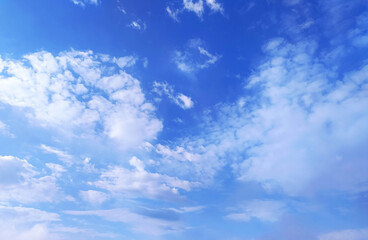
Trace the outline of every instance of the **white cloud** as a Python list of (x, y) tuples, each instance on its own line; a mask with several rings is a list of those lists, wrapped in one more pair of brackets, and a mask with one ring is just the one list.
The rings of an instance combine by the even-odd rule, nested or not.
[(89, 190), (87, 191), (80, 191), (80, 195), (84, 201), (85, 201), (93, 205), (97, 205), (101, 204), (107, 200), (108, 200), (108, 195), (105, 193), (99, 191)]
[(345, 230), (333, 232), (321, 235), (318, 239), (321, 240), (364, 240), (368, 239), (368, 229), (353, 229), (351, 230)]
[(139, 146), (144, 141), (155, 139), (156, 135), (162, 128), (162, 123), (154, 117), (154, 107), (146, 101), (138, 80), (122, 70), (118, 65), (130, 66), (135, 62), (131, 57), (118, 59), (99, 54), (94, 54), (90, 51), (82, 52), (73, 51), (64, 52), (55, 57), (50, 53), (43, 51), (24, 56), (22, 61), (7, 59), (0, 61), (2, 72), (0, 72), (0, 102), (14, 107), (23, 109), (27, 117), (32, 121), (45, 127), (51, 127), (63, 132), (74, 134), (104, 134), (120, 142), (122, 147), (126, 148)]
[(177, 22), (179, 22), (179, 15), (181, 11), (178, 9), (173, 9), (168, 6), (167, 5), (166, 10), (169, 16)]
[(145, 30), (147, 26), (146, 27), (146, 23), (139, 19), (138, 20), (132, 21), (128, 26), (134, 29), (139, 30)]
[(42, 144), (41, 145), (41, 149), (48, 153), (53, 154), (55, 154), (60, 160), (69, 165), (71, 165), (73, 162), (73, 156), (65, 152), (55, 148)]
[(195, 105), (194, 104), (190, 97), (183, 95), (185, 94), (180, 93), (176, 94), (172, 86), (168, 85), (168, 83), (162, 83), (154, 82), (153, 88), (154, 87), (153, 91), (160, 95), (165, 95), (176, 104), (180, 107), (184, 109), (189, 109), (193, 107)]
[(206, 0), (206, 2), (208, 6), (213, 12), (221, 12), (221, 14), (224, 10), (221, 4), (219, 3), (215, 0)]
[(156, 152), (163, 156), (165, 158), (171, 159), (179, 161), (188, 161), (190, 162), (197, 161), (199, 160), (201, 156), (198, 154), (192, 153), (186, 150), (182, 147), (177, 146), (174, 151), (167, 146), (163, 146), (165, 145), (158, 144), (156, 147)]
[(327, 190), (354, 193), (368, 190), (368, 177), (363, 169), (368, 169), (368, 150), (365, 146), (368, 139), (368, 100), (367, 96), (368, 82), (368, 65), (364, 65), (354, 72), (346, 73), (340, 78), (334, 71), (334, 62), (323, 61), (324, 57), (315, 52), (316, 46), (314, 42), (290, 44), (281, 38), (268, 43), (264, 48), (267, 55), (265, 60), (247, 80), (245, 90), (255, 92), (256, 96), (242, 95), (236, 103), (217, 105), (205, 115), (200, 135), (188, 137), (170, 147), (170, 154), (179, 146), (198, 157), (196, 161), (176, 161), (170, 170), (179, 176), (203, 182), (211, 179), (217, 171), (227, 164), (231, 164), (238, 179), (242, 181), (260, 183), (266, 190), (282, 192), (291, 195), (304, 195)]
[(117, 59), (115, 59), (116, 64), (121, 68), (130, 67), (132, 66), (136, 63), (137, 59), (136, 57), (132, 56), (124, 56), (126, 57), (121, 57)]
[(179, 69), (184, 72), (188, 73), (198, 71), (198, 70), (207, 68), (211, 65), (215, 64), (219, 60), (221, 56), (217, 54), (212, 54), (205, 49), (203, 45), (205, 45), (203, 41), (199, 39), (193, 39), (189, 41), (188, 45), (184, 51), (175, 51), (174, 55), (173, 60)]
[[(177, 212), (170, 210), (165, 210), (143, 209), (140, 211), (134, 212), (128, 209), (120, 208), (119, 209), (103, 210), (81, 211), (66, 211), (65, 213), (77, 216), (98, 216), (108, 221), (115, 222), (119, 222), (130, 225), (133, 231), (150, 235), (161, 235), (165, 234), (179, 232), (187, 229), (182, 223), (178, 221), (177, 216)], [(169, 218), (165, 217), (169, 214)]]
[(167, 200), (174, 199), (179, 197), (179, 189), (186, 191), (190, 191), (197, 184), (158, 173), (152, 173), (145, 170), (145, 165), (142, 161), (135, 157), (133, 157), (129, 163), (135, 168), (132, 170), (115, 166), (103, 172), (102, 173), (99, 180), (92, 183), (91, 184), (99, 188), (107, 190), (116, 195), (123, 195), (126, 197), (130, 197), (134, 198), (139, 197), (154, 198), (158, 198), (162, 200)]
[(200, 17), (202, 16), (204, 9), (204, 7), (203, 0), (199, 0), (195, 1), (191, 0), (183, 0), (184, 9), (188, 11), (191, 11), (198, 15)]
[(282, 216), (285, 211), (285, 207), (284, 203), (275, 201), (252, 200), (254, 201), (247, 202), (240, 206), (236, 213), (233, 213), (226, 216), (226, 218), (230, 220), (241, 221), (250, 221), (253, 219), (257, 219), (261, 221), (268, 222), (275, 222)]
[(174, 8), (169, 6), (166, 7), (166, 11), (171, 18), (177, 22), (179, 22), (179, 15), (185, 11), (192, 12), (196, 14), (201, 19), (205, 11), (205, 9), (206, 5), (212, 12), (218, 12), (223, 13), (224, 11), (222, 4), (218, 2), (215, 0), (183, 0), (182, 5), (182, 7), (178, 7)]
[(57, 184), (56, 185), (57, 178), (54, 174), (49, 176), (48, 175), (40, 176), (40, 174), (34, 170), (34, 167), (25, 160), (10, 156), (0, 156), (0, 201), (13, 201), (21, 203), (46, 202), (54, 202), (60, 200), (65, 200), (66, 198), (60, 190)]
[(51, 163), (46, 163), (45, 165), (52, 171), (52, 175), (56, 177), (60, 177), (64, 171), (65, 173), (66, 171), (66, 170), (62, 165)]
[(98, 5), (100, 4), (100, 0), (70, 0), (76, 5), (78, 5), (83, 7), (87, 4), (94, 5)]
[(59, 215), (55, 213), (51, 213), (47, 212), (37, 209), (32, 208), (16, 207), (4, 206), (0, 206), (0, 215), (2, 220), (6, 219), (7, 222), (11, 221), (11, 222), (20, 224), (25, 223), (35, 223), (56, 221), (60, 221)]
[(47, 212), (32, 208), (2, 206), (1, 206), (0, 207), (0, 239), (4, 239), (25, 240), (32, 239), (39, 240), (60, 239), (57, 235), (51, 234), (47, 225), (47, 224), (51, 222), (60, 221), (58, 214), (52, 213)]
[(0, 122), (0, 134), (2, 134), (13, 138), (16, 136), (9, 131), (9, 126), (7, 125), (1, 121)]

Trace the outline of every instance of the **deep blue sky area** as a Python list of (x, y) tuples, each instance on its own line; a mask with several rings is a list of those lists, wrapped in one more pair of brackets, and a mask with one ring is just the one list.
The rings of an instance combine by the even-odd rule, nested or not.
[(368, 235), (368, 97), (368, 2), (361, 0), (257, 0), (164, 0), (36, 0), (32, 1), (2, 0), (0, 4), (0, 239), (29, 240), (136, 240), (140, 239), (287, 240), (368, 240)]

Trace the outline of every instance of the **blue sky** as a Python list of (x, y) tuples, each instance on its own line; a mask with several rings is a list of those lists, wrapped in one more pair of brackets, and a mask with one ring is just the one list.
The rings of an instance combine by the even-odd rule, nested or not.
[(361, 0), (306, 1), (302, 0), (170, 0), (164, 1), (130, 0), (47, 0), (25, 1), (3, 0), (0, 4), (0, 239), (29, 240), (109, 240), (158, 239), (301, 240), (367, 240), (368, 233), (368, 2)]

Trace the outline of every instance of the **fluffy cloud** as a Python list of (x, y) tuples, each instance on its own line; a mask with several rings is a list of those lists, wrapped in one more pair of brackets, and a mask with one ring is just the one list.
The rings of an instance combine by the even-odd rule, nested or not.
[(135, 169), (131, 170), (125, 168), (114, 166), (102, 173), (99, 180), (90, 184), (109, 191), (114, 195), (121, 195), (134, 198), (139, 197), (154, 198), (158, 198), (162, 200), (171, 200), (179, 197), (179, 188), (185, 191), (189, 191), (197, 185), (191, 182), (168, 176), (157, 173), (152, 173), (145, 170), (145, 164), (140, 160), (133, 156), (128, 163)]
[[(179, 143), (166, 149), (174, 149), (178, 146), (183, 148), (182, 152), (189, 152), (198, 156), (196, 161), (177, 161), (172, 169), (178, 176), (190, 176), (205, 181), (212, 178), (216, 172), (225, 165), (231, 165), (240, 181), (260, 183), (267, 191), (277, 191), (292, 195), (301, 195), (319, 192), (325, 190), (353, 193), (367, 191), (367, 176), (364, 170), (368, 167), (366, 142), (368, 129), (368, 65), (363, 65), (358, 70), (339, 75), (333, 70), (336, 60), (325, 60), (329, 52), (319, 56), (316, 50), (316, 44), (301, 42), (295, 45), (287, 43), (284, 39), (275, 39), (264, 45), (266, 59), (247, 80), (245, 86), (245, 94), (232, 104), (220, 104), (207, 113), (200, 135), (185, 138)], [(174, 169), (180, 167), (180, 172)]]
[(211, 65), (215, 64), (219, 60), (221, 56), (217, 54), (212, 54), (204, 48), (204, 42), (199, 39), (193, 39), (189, 41), (188, 45), (184, 51), (175, 51), (174, 55), (173, 60), (179, 69), (184, 72), (188, 73), (198, 71), (198, 70), (207, 68)]
[(357, 230), (345, 230), (333, 232), (321, 235), (318, 239), (321, 240), (364, 240), (368, 238), (368, 229), (359, 229)]
[(65, 196), (61, 193), (57, 184), (57, 175), (54, 174), (50, 175), (42, 175), (34, 170), (34, 167), (25, 160), (10, 156), (0, 156), (0, 201), (13, 201), (21, 203), (46, 202), (56, 202), (54, 201), (65, 199)]
[(146, 101), (141, 89), (139, 81), (122, 70), (118, 65), (128, 66), (134, 64), (134, 59), (121, 58), (117, 59), (106, 55), (93, 54), (91, 51), (85, 52), (72, 51), (64, 52), (55, 57), (51, 53), (43, 51), (24, 56), (21, 61), (6, 59), (1, 61), (0, 84), (0, 102), (15, 107), (23, 109), (29, 119), (43, 126), (52, 127), (62, 131), (71, 133), (104, 134), (120, 142), (123, 147), (133, 147), (141, 144), (142, 140), (150, 140), (155, 138), (157, 133), (162, 129), (162, 123), (154, 117), (154, 107)]
[(166, 83), (162, 83), (154, 82), (154, 87), (153, 91), (161, 96), (164, 95), (165, 95), (176, 104), (180, 107), (184, 109), (189, 109), (193, 107), (195, 105), (194, 104), (190, 97), (187, 96), (181, 93), (176, 94), (174, 91), (173, 87), (169, 85)]
[(238, 208), (236, 213), (233, 213), (226, 216), (226, 218), (230, 220), (241, 221), (249, 221), (253, 219), (257, 219), (261, 221), (270, 222), (276, 222), (282, 215), (285, 211), (285, 207), (284, 203), (275, 201), (254, 200), (254, 201), (247, 202)]

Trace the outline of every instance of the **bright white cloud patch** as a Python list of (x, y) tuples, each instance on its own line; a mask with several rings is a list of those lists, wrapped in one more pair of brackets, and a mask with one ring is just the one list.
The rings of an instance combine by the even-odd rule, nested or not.
[(214, 173), (230, 162), (238, 179), (242, 181), (259, 183), (268, 191), (279, 191), (292, 195), (296, 195), (322, 191), (326, 189), (354, 193), (368, 190), (368, 177), (364, 170), (368, 168), (366, 141), (368, 143), (368, 94), (368, 66), (366, 65), (341, 77), (331, 70), (334, 66), (328, 62), (322, 63), (317, 59), (324, 59), (324, 55), (316, 58), (315, 43), (300, 43), (296, 45), (289, 44), (281, 38), (268, 42), (264, 48), (267, 55), (266, 59), (260, 66), (247, 80), (245, 90), (258, 93), (252, 97), (247, 95), (240, 97), (236, 103), (219, 105), (205, 118), (206, 124), (200, 136), (185, 139), (179, 144), (167, 148), (174, 149), (178, 146), (198, 156), (196, 162), (177, 161), (180, 170), (174, 173), (204, 179), (211, 179)]
[(99, 180), (92, 183), (91, 184), (99, 188), (107, 190), (116, 195), (121, 195), (132, 198), (140, 197), (153, 198), (158, 198), (162, 200), (167, 200), (174, 199), (179, 197), (179, 189), (186, 191), (189, 191), (198, 184), (157, 173), (152, 173), (146, 170), (143, 162), (135, 157), (133, 157), (129, 163), (134, 169), (131, 170), (116, 166), (109, 169), (103, 172), (102, 173)]
[(199, 39), (193, 39), (189, 41), (188, 45), (184, 51), (180, 51), (178, 50), (174, 52), (173, 60), (177, 66), (181, 71), (189, 73), (204, 69), (214, 64), (219, 60), (221, 56), (217, 54), (213, 54), (207, 51), (204, 47), (204, 42)]
[(166, 83), (162, 83), (154, 82), (153, 88), (154, 87), (153, 91), (160, 95), (160, 96), (165, 95), (176, 104), (182, 108), (185, 109), (189, 109), (193, 107), (195, 105), (194, 104), (190, 97), (187, 96), (181, 93), (175, 93), (173, 87), (169, 85)]
[(15, 107), (23, 109), (29, 119), (41, 125), (55, 128), (61, 131), (72, 133), (104, 134), (120, 142), (123, 148), (138, 146), (142, 141), (154, 139), (156, 135), (162, 128), (162, 123), (154, 117), (154, 107), (146, 101), (141, 89), (139, 81), (119, 68), (119, 65), (124, 67), (134, 64), (134, 57), (115, 59), (105, 55), (94, 55), (91, 51), (85, 52), (72, 51), (62, 52), (57, 57), (47, 52), (39, 52), (24, 56), (22, 61), (7, 59), (1, 60), (0, 85), (0, 102)]

